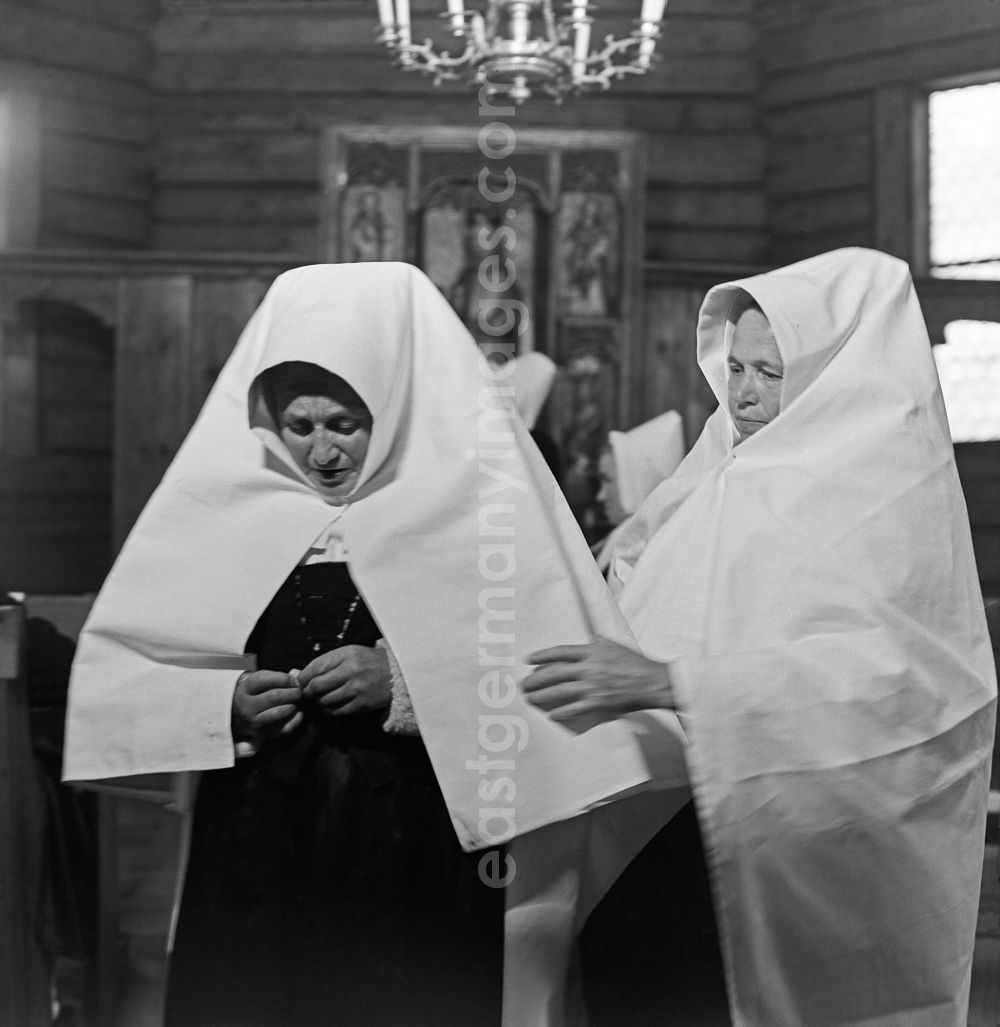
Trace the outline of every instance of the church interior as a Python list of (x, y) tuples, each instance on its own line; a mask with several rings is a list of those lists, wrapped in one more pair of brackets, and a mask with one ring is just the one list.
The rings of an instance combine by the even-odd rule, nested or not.
[[(166, 774), (73, 789), (59, 783), (61, 723), (74, 640), (123, 540), (177, 450), (249, 316), (279, 273), (308, 263), (397, 260), (421, 267), (477, 337), (497, 327), (481, 324), (483, 258), (516, 265), (493, 304), (517, 335), (517, 353), (543, 352), (557, 369), (538, 423), (560, 452), (561, 483), (588, 542), (609, 530), (598, 494), (597, 461), (605, 437), (676, 410), (690, 447), (716, 404), (695, 359), (699, 305), (709, 287), (842, 247), (874, 247), (909, 263), (938, 362), (995, 650), (1000, 646), (1000, 10), (995, 0), (668, 0), (607, 0), (594, 9), (581, 0), (559, 6), (572, 53), (558, 61), (497, 50), (478, 82), (475, 49), (497, 30), (496, 10), (512, 18), (506, 32), (543, 36), (549, 0), (490, 0), (487, 23), (464, 14), (461, 0), (0, 0), (0, 586), (0, 1024), (114, 1027), (155, 1026), (191, 781)], [(969, 1025), (1000, 1023), (1000, 756), (995, 753)]]

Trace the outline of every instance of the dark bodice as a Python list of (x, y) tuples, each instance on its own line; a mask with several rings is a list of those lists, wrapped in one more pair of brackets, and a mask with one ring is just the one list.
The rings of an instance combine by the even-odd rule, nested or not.
[[(384, 732), (385, 709), (335, 716), (303, 700), (304, 721), (292, 735), (273, 737), (233, 767), (204, 772), (199, 788), (186, 881), (171, 966), (165, 1022), (169, 1027), (325, 1027), (329, 1024), (495, 1027), (499, 1023), (502, 971), (503, 892), (484, 886), (478, 871), (479, 854), (462, 853), (422, 740)], [(353, 586), (346, 563), (298, 567), (278, 591), (247, 642), (261, 669), (290, 671), (341, 645), (373, 645), (382, 634)]]
[(382, 634), (354, 585), (346, 563), (317, 563), (296, 568), (280, 588), (252, 632), (246, 650), (257, 654), (258, 669), (286, 671), (303, 668), (315, 657), (343, 645), (373, 646)]

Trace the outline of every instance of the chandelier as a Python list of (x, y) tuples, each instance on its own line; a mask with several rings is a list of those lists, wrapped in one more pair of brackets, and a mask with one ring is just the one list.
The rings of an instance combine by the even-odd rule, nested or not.
[(614, 80), (645, 73), (650, 66), (667, 0), (643, 0), (640, 15), (630, 35), (619, 38), (607, 34), (601, 48), (591, 51), (590, 42), (592, 21), (588, 11), (589, 0), (571, 0), (557, 16), (551, 0), (485, 0), (485, 11), (466, 9), (463, 0), (446, 0), (447, 10), (439, 16), (448, 20), (451, 34), (465, 47), (460, 53), (439, 52), (429, 38), (422, 43), (412, 42), (409, 0), (377, 0), (381, 27), (379, 37), (404, 71), (417, 71), (433, 77), (435, 86), (446, 80), (471, 80), (485, 87), (487, 95), (501, 93), (519, 105), (531, 96), (533, 88), (543, 90), (560, 103), (566, 95), (609, 89)]

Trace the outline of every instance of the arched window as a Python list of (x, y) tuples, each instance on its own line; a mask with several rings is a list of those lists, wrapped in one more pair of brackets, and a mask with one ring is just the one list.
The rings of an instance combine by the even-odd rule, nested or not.
[(96, 590), (106, 574), (112, 559), (112, 488), (114, 333), (93, 314), (76, 305), (47, 299), (28, 299), (17, 304), (16, 319), (4, 323), (0, 335), (0, 473), (0, 549), (3, 553), (4, 587), (35, 593), (69, 593)]

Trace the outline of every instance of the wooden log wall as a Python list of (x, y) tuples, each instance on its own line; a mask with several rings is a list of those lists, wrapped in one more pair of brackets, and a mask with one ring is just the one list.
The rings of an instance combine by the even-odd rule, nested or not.
[[(283, 254), (296, 261), (315, 259), (318, 252), (319, 138), (322, 129), (340, 122), (485, 124), (470, 86), (433, 87), (428, 79), (396, 70), (375, 38), (376, 8), (370, 0), (197, 3), (167, 0), (153, 37), (156, 54), (155, 84), (159, 94), (153, 244), (159, 248)], [(763, 190), (764, 153), (755, 113), (753, 0), (671, 0), (659, 50), (663, 59), (649, 75), (617, 83), (608, 93), (555, 106), (546, 96), (535, 96), (507, 122), (512, 126), (633, 129), (650, 137), (647, 250), (655, 259), (740, 261), (758, 259), (765, 246)], [(593, 36), (626, 32), (639, 0), (609, 0), (598, 14)], [(441, 3), (414, 0), (414, 38), (439, 34)]]
[[(1000, 4), (990, 0), (775, 0), (760, 0), (758, 7), (759, 52), (762, 67), (761, 112), (767, 143), (768, 221), (772, 239), (767, 259), (778, 265), (843, 245), (872, 245), (888, 248), (906, 259), (906, 237), (911, 225), (909, 147), (898, 136), (908, 134), (911, 98), (925, 93), (931, 83), (1000, 70)], [(883, 224), (887, 218), (902, 222), (895, 227)]]
[(9, 103), (19, 174), (12, 201), (22, 224), (13, 239), (2, 240), (8, 246), (86, 247), (143, 246), (147, 243), (150, 205), (149, 143), (151, 132), (151, 49), (149, 35), (157, 6), (155, 0), (1, 0), (0, 13), (0, 104)]
[(668, 410), (676, 410), (683, 418), (685, 441), (688, 449), (696, 441), (708, 417), (718, 404), (697, 363), (696, 334), (698, 312), (708, 290), (715, 285), (745, 277), (767, 269), (762, 266), (720, 266), (712, 270), (695, 271), (664, 264), (650, 264), (646, 268), (643, 296), (643, 330), (637, 358), (638, 364), (636, 379), (642, 385), (634, 406), (637, 412), (632, 424), (617, 427), (631, 427)]

